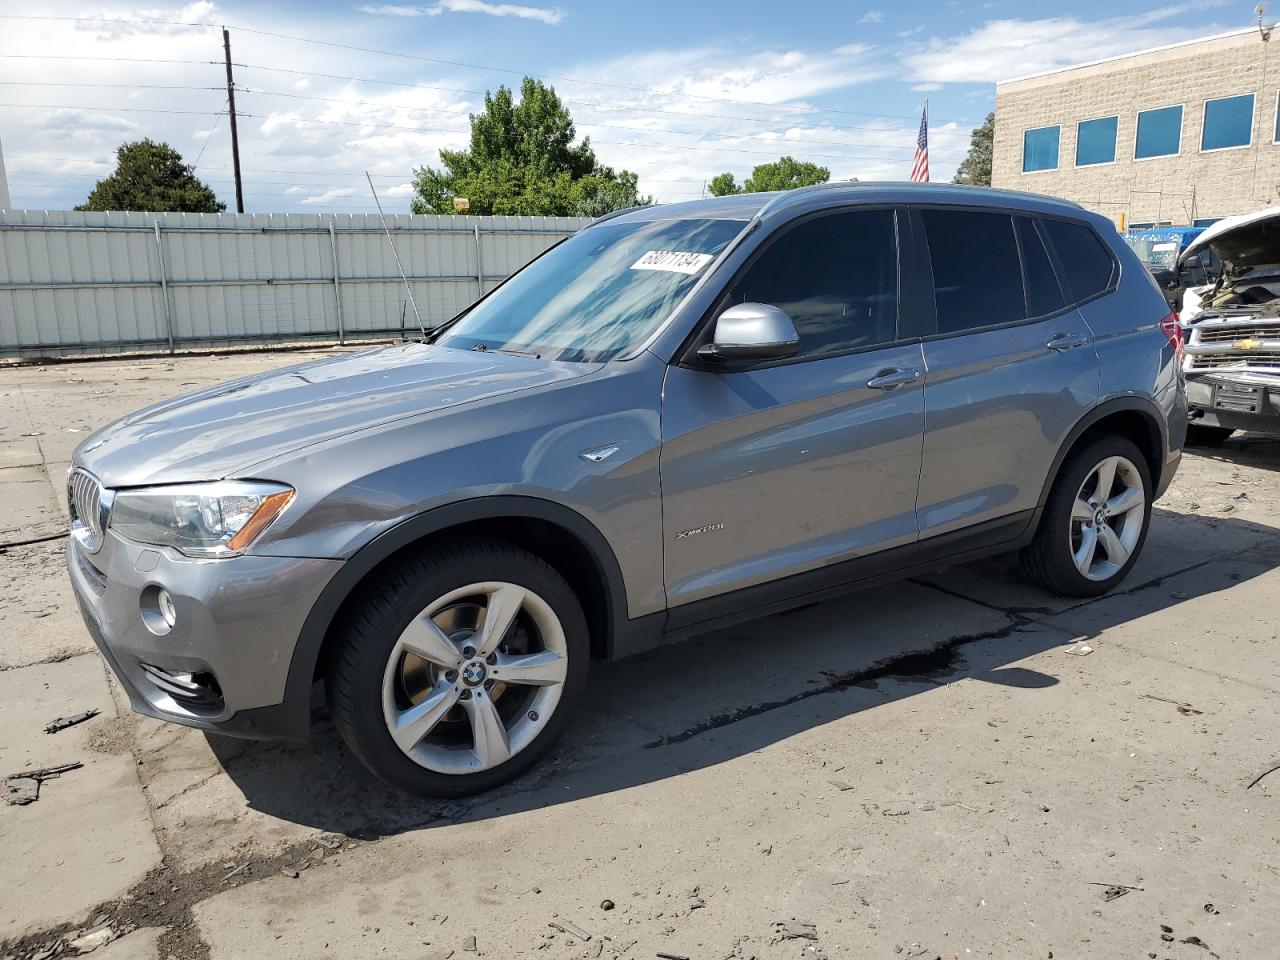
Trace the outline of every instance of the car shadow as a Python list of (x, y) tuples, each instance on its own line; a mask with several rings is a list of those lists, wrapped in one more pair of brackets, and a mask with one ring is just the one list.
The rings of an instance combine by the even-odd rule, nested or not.
[(1186, 451), (1210, 460), (1257, 468), (1280, 473), (1280, 436), (1271, 436), (1250, 432), (1238, 432), (1229, 439), (1216, 446), (1189, 446)]
[[(1052, 598), (1024, 584), (1015, 556), (1001, 557), (817, 604), (709, 634), (622, 661), (594, 664), (587, 699), (561, 744), (529, 774), (489, 794), (458, 801), (419, 800), (380, 784), (343, 748), (322, 703), (316, 703), (312, 741), (302, 747), (260, 743), (207, 735), (215, 755), (250, 807), (291, 822), (362, 839), (465, 820), (484, 819), (617, 791), (733, 760), (820, 725), (960, 681), (971, 680), (1033, 691), (1056, 685), (1057, 678), (1019, 664), (1037, 653), (1092, 638), (1108, 629), (1234, 586), (1280, 566), (1275, 529), (1240, 518), (1198, 518), (1156, 509), (1145, 554), (1125, 584), (1111, 595), (1085, 601)], [(1178, 576), (1177, 591), (1164, 585)]]

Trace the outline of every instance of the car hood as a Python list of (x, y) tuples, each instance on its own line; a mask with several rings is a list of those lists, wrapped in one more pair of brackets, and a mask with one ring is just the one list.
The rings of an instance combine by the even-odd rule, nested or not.
[(1187, 246), (1178, 259), (1180, 263), (1207, 247), (1211, 249), (1220, 259), (1236, 269), (1280, 262), (1280, 206), (1224, 219), (1210, 226)]
[(95, 474), (108, 486), (121, 487), (215, 479), (239, 475), (248, 467), (316, 443), (392, 421), (576, 378), (597, 369), (599, 365), (551, 362), (493, 352), (464, 351), (413, 343), (352, 354), (255, 375), (168, 400), (139, 411), (91, 435), (75, 452), (73, 462)]

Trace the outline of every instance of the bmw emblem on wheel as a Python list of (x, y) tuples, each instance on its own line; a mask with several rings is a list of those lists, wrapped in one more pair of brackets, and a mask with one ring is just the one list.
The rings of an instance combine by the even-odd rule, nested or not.
[(485, 680), (487, 671), (484, 664), (477, 660), (469, 663), (463, 667), (461, 675), (464, 682), (469, 686), (478, 686)]

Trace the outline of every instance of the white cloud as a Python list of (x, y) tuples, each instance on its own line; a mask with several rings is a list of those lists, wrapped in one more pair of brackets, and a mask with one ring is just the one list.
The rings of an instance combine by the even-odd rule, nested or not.
[(989, 21), (965, 34), (946, 38), (934, 37), (922, 45), (910, 48), (905, 60), (910, 78), (918, 83), (994, 82), (1198, 37), (1222, 28), (1205, 24), (1183, 27), (1168, 26), (1163, 22), (1188, 11), (1221, 6), (1225, 0), (1205, 0), (1155, 9), (1141, 14), (1087, 21), (1072, 17), (1057, 17), (1034, 20), (1006, 19)]
[(509, 3), (492, 3), (485, 0), (437, 0), (429, 5), (365, 4), (358, 7), (357, 11), (368, 14), (383, 16), (412, 17), (426, 16), (433, 17), (446, 13), (471, 13), (499, 17), (512, 17), (540, 22), (550, 25), (556, 25), (564, 19), (565, 13), (561, 8), (548, 8)]
[(882, 11), (876, 10), (869, 10), (859, 19), (858, 23), (863, 24), (877, 24), (884, 22), (884, 15)]
[(103, 19), (82, 19), (75, 23), (75, 30), (88, 33), (101, 40), (116, 40), (132, 36), (149, 35), (171, 36), (206, 32), (211, 24), (210, 18), (218, 11), (215, 4), (206, 0), (197, 0), (180, 7), (103, 9), (76, 13), (81, 17), (99, 17)]

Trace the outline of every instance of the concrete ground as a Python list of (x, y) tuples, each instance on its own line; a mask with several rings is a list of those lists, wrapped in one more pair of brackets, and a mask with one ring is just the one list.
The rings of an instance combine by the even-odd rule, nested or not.
[[(1280, 770), (1280, 719), (1280, 442), (1245, 437), (1190, 455), (1156, 514), (1143, 557), (1120, 592), (1089, 603), (1054, 600), (1025, 585), (1012, 559), (977, 564), (797, 611), (594, 670), (589, 703), (549, 762), (507, 789), (461, 803), (416, 802), (373, 784), (337, 743), (321, 706), (314, 741), (300, 749), (228, 740), (131, 716), (91, 645), (62, 574), (63, 482), (71, 449), (93, 428), (145, 404), (200, 385), (304, 358), (277, 354), (51, 365), (0, 370), (0, 544), (36, 542), (0, 548), (0, 775), (75, 761), (84, 766), (44, 783), (35, 804), (0, 807), (0, 958), (57, 957), (112, 938), (95, 952), (105, 958), (369, 957), (728, 958), (1263, 958), (1280, 956)], [(41, 729), (51, 719), (96, 707), (98, 717), (52, 736)]]

